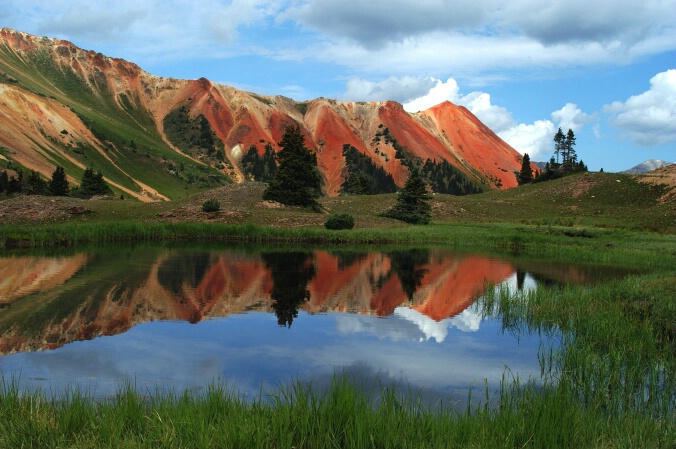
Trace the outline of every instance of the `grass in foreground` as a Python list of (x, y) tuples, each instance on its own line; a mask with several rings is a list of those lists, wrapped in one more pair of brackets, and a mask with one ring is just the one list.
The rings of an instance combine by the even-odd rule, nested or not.
[(611, 281), (594, 286), (542, 287), (534, 291), (515, 292), (504, 288), (488, 295), (481, 305), (483, 313), (501, 318), (504, 330), (520, 335), (535, 332), (555, 332), (564, 335), (560, 350), (541, 349), (542, 382), (524, 382), (506, 375), (498, 392), (487, 391), (483, 398), (468, 398), (469, 409), (459, 410), (446, 403), (429, 408), (414, 396), (402, 398), (396, 389), (376, 385), (366, 388), (338, 375), (327, 390), (317, 391), (303, 382), (264, 393), (252, 403), (221, 386), (212, 386), (205, 392), (162, 393), (146, 396), (137, 394), (131, 386), (123, 386), (116, 396), (97, 401), (86, 393), (72, 391), (58, 398), (39, 392), (25, 394), (12, 382), (5, 382), (0, 389), (0, 447), (7, 448), (113, 448), (388, 448), (397, 447), (420, 448), (568, 448), (577, 447), (622, 448), (627, 447), (674, 448), (676, 437), (676, 272), (669, 270)]
[(220, 387), (212, 387), (204, 394), (161, 395), (145, 398), (126, 388), (107, 400), (96, 402), (76, 391), (59, 400), (54, 400), (43, 394), (21, 395), (14, 386), (6, 385), (0, 396), (0, 445), (4, 448), (267, 448), (442, 448), (465, 447), (498, 448), (640, 447), (671, 448), (675, 438), (673, 418), (657, 420), (639, 413), (628, 412), (618, 416), (610, 416), (603, 410), (591, 407), (584, 408), (563, 388), (513, 384), (501, 390), (498, 407), (483, 407), (467, 412), (456, 412), (449, 408), (426, 409), (414, 400), (403, 399), (385, 387), (364, 393), (343, 378), (336, 378), (326, 392), (317, 394), (301, 383), (273, 393), (270, 400), (247, 403)]

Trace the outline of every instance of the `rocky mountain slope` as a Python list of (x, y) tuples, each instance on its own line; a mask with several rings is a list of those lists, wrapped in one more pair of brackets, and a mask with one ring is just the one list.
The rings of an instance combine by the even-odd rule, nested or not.
[(622, 172), (628, 174), (643, 174), (674, 164), (673, 162), (668, 162), (660, 160), (651, 159), (643, 162), (629, 169)]
[(117, 193), (148, 201), (175, 199), (231, 181), (244, 183), (250, 176), (242, 169), (241, 159), (254, 145), (261, 156), (267, 144), (276, 151), (286, 125), (298, 124), (304, 133), (307, 147), (316, 152), (326, 195), (337, 195), (347, 175), (343, 146), (352, 146), (390, 174), (398, 185), (403, 185), (411, 164), (448, 161), (465, 181), (485, 189), (514, 187), (516, 183), (514, 174), (521, 166), (520, 155), (484, 125), (466, 109), (447, 102), (415, 114), (408, 114), (399, 103), (391, 102), (352, 103), (320, 98), (302, 103), (280, 96), (262, 96), (205, 80), (182, 80), (162, 78), (147, 73), (133, 63), (78, 48), (70, 42), (42, 37), (4, 28), (0, 32), (0, 168), (25, 167), (49, 177), (57, 164), (63, 166), (74, 185), (88, 165), (100, 168)]

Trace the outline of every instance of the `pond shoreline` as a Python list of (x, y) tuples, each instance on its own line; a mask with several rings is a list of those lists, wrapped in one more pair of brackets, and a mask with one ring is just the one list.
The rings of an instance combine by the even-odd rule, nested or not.
[(280, 229), (259, 226), (191, 223), (159, 224), (116, 222), (0, 227), (0, 252), (10, 256), (25, 251), (62, 251), (95, 244), (116, 245), (120, 243), (179, 244), (260, 243), (274, 245), (327, 245), (339, 248), (374, 245), (427, 245), (505, 253), (515, 258), (529, 256), (639, 268), (642, 272), (591, 286), (542, 288), (525, 294), (499, 291), (488, 301), (499, 310), (505, 331), (514, 332), (527, 328), (540, 333), (560, 328), (568, 337), (560, 352), (542, 354), (541, 365), (546, 384), (535, 387), (526, 380), (506, 377), (498, 392), (487, 392), (481, 400), (496, 405), (461, 412), (424, 409), (415, 401), (403, 402), (387, 390), (370, 392), (384, 399), (379, 407), (368, 406), (368, 396), (337, 380), (324, 395), (310, 396), (304, 384), (269, 392), (272, 403), (245, 403), (217, 387), (204, 394), (196, 392), (150, 397), (125, 390), (109, 401), (98, 402), (75, 390), (62, 401), (40, 393), (22, 394), (5, 378), (0, 395), (0, 447), (336, 447), (630, 447), (672, 448), (676, 443), (676, 241), (675, 235), (602, 228), (513, 224), (442, 223), (386, 229), (359, 229), (335, 232), (317, 228)]

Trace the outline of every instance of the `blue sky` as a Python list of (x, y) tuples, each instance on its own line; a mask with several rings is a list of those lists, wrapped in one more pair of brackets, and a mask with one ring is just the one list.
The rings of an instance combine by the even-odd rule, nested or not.
[(191, 79), (201, 77), (264, 95), (283, 95), (299, 100), (325, 97), (349, 101), (396, 100), (413, 113), (445, 100), (466, 106), (519, 152), (528, 152), (533, 160), (548, 160), (553, 150), (552, 139), (558, 127), (575, 130), (578, 154), (592, 170), (621, 171), (651, 158), (676, 162), (676, 0), (576, 0), (558, 1), (536, 0), (207, 0), (120, 0), (113, 2), (94, 0), (4, 0), (0, 6), (0, 25), (39, 35), (68, 39), (81, 47), (134, 62), (147, 71), (158, 76)]

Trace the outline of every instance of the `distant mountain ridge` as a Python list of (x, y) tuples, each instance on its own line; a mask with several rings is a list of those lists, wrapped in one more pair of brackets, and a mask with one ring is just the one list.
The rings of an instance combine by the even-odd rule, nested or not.
[[(391, 175), (399, 186), (403, 185), (412, 161), (447, 161), (467, 180), (486, 189), (515, 187), (514, 173), (520, 169), (521, 156), (466, 109), (448, 102), (414, 114), (407, 113), (400, 104), (391, 101), (363, 103), (345, 102), (322, 98), (300, 103), (282, 96), (263, 96), (214, 83), (206, 79), (182, 80), (153, 76), (132, 63), (82, 49), (67, 41), (35, 36), (3, 27), (0, 31), (0, 168), (9, 162), (41, 172), (47, 178), (58, 164), (64, 167), (71, 183), (76, 183), (87, 166), (99, 167), (116, 191), (146, 201), (168, 200), (210, 188), (229, 181), (244, 182), (249, 178), (239, 162), (254, 144), (260, 155), (267, 144), (276, 152), (286, 125), (295, 124), (301, 126), (308, 148), (316, 152), (325, 195), (337, 195), (348, 174), (342, 150), (345, 145), (354, 147)], [(182, 132), (203, 138), (171, 140), (166, 136)]]
[(665, 161), (652, 159), (643, 162), (629, 169), (621, 172), (627, 174), (642, 174), (650, 172), (654, 170), (674, 164), (673, 162), (667, 162)]

